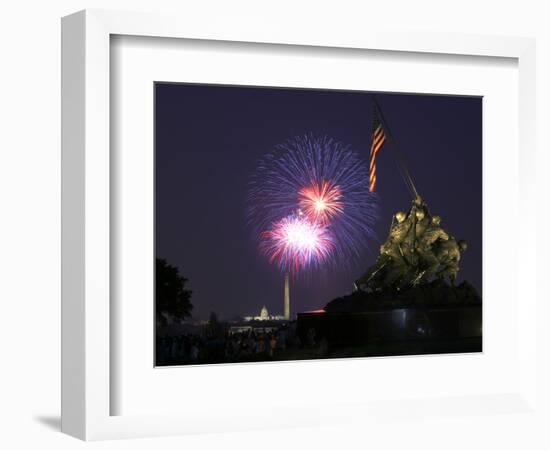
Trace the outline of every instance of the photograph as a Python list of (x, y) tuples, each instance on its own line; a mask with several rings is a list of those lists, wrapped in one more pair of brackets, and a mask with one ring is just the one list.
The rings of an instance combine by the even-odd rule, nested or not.
[(225, 1), (22, 1), (2, 3), (2, 147), (2, 257), (3, 340), (1, 450), (86, 450), (150, 450), (157, 443), (164, 450), (243, 450), (256, 445), (268, 450), (363, 448), (421, 450), (459, 449), (550, 450), (550, 336), (547, 276), (550, 179), (550, 69), (550, 29), (547, 2), (462, 1), (454, 7), (441, 2), (394, 0), (387, 2), (283, 0), (277, 2)]
[(249, 363), (324, 359), (483, 352), (482, 337), (483, 97), (327, 89), (176, 83), (154, 82), (154, 174), (155, 366)]

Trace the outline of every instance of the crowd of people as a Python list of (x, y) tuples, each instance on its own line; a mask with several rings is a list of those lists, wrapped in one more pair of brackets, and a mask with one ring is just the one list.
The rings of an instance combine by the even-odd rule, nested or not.
[(288, 348), (300, 348), (302, 344), (299, 338), (291, 327), (282, 327), (273, 332), (251, 331), (232, 333), (228, 331), (218, 334), (184, 334), (173, 336), (167, 336), (157, 337), (156, 348), (156, 361), (157, 365), (201, 364), (208, 363), (258, 361), (274, 359)]

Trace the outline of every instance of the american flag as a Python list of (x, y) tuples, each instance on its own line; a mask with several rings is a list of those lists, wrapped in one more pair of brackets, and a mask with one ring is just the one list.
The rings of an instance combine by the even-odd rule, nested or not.
[(374, 192), (376, 188), (376, 157), (379, 152), (384, 144), (386, 140), (386, 136), (376, 108), (376, 106), (374, 112), (373, 125), (373, 129), (372, 142), (370, 156), (370, 184), (369, 188), (370, 192)]

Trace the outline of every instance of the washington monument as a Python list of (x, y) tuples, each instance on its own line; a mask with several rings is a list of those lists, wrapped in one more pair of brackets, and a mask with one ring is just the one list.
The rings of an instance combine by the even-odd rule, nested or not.
[(289, 319), (290, 321), (290, 303), (289, 282), (289, 276), (288, 272), (286, 273), (285, 274), (284, 295), (284, 319), (288, 321)]

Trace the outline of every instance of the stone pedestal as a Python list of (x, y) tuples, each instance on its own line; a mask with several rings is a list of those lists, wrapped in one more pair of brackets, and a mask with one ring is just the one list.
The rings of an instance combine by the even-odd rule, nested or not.
[(476, 305), (445, 307), (409, 307), (360, 312), (314, 312), (298, 314), (297, 332), (303, 342), (307, 342), (309, 336), (314, 335), (317, 343), (325, 339), (331, 347), (356, 347), (369, 346), (369, 354), (391, 355), (404, 354), (469, 352), (482, 351), (482, 306)]

